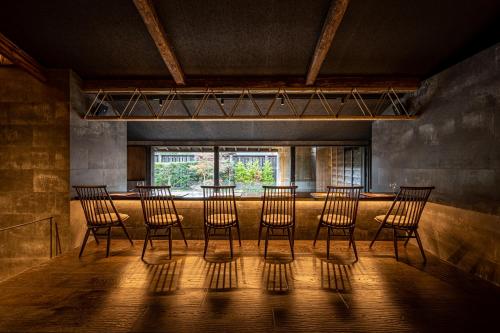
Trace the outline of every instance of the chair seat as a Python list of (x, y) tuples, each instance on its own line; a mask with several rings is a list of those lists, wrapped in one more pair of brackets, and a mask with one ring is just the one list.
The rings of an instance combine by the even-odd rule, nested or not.
[(106, 224), (115, 223), (121, 220), (122, 222), (126, 221), (129, 217), (129, 215), (120, 213), (116, 214), (116, 213), (107, 213), (103, 214), (97, 214), (95, 223), (98, 224)]
[[(391, 225), (397, 225), (402, 224), (405, 222), (405, 218), (407, 218), (403, 215), (388, 215), (387, 217), (386, 224)], [(375, 217), (375, 220), (380, 223), (383, 223), (386, 216), (387, 215), (380, 215)]]
[(290, 215), (284, 214), (267, 214), (262, 217), (262, 221), (266, 224), (271, 225), (278, 225), (276, 226), (283, 225), (288, 225), (292, 224), (294, 218)]
[(213, 214), (208, 216), (207, 221), (209, 224), (218, 226), (234, 224), (237, 220), (236, 215), (234, 214)]
[(323, 220), (321, 215), (317, 215), (317, 219), (322, 221), (323, 223), (334, 226), (348, 226), (352, 225), (352, 219), (349, 217), (345, 215), (339, 214), (328, 214), (323, 216)]
[(168, 214), (159, 214), (153, 216), (149, 218), (148, 223), (152, 225), (168, 225), (183, 221), (184, 217), (182, 215)]

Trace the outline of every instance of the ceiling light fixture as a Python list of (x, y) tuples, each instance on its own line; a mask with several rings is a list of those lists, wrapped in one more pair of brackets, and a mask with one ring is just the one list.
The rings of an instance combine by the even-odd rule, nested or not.
[(284, 99), (285, 98), (281, 97), (281, 103), (280, 101), (281, 106), (284, 106)]

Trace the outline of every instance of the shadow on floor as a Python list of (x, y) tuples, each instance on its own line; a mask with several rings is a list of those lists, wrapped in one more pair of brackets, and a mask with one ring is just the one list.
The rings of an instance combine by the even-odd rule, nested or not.
[(355, 263), (351, 263), (347, 264), (321, 259), (320, 263), (321, 285), (321, 289), (332, 291), (346, 293), (352, 293), (352, 288), (351, 279), (353, 275), (352, 268)]
[(272, 294), (282, 294), (291, 292), (294, 288), (294, 267), (292, 266), (294, 262), (292, 259), (284, 258), (273, 258), (275, 259), (262, 260), (262, 286), (265, 291)]
[(180, 288), (180, 284), (185, 264), (185, 257), (175, 258), (167, 262), (151, 263), (145, 261), (146, 267), (147, 277), (149, 281), (148, 286), (148, 293), (155, 296), (175, 294)]
[(243, 258), (237, 257), (230, 258), (226, 256), (212, 256), (204, 259), (203, 269), (204, 281), (203, 287), (210, 291), (229, 291), (238, 289), (239, 285), (239, 279), (242, 273), (243, 267)]

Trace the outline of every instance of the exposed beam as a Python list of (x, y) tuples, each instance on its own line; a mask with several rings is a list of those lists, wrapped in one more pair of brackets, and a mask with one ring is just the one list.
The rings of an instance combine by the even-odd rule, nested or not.
[(0, 53), (12, 63), (20, 67), (39, 80), (44, 82), (46, 81), (45, 72), (44, 68), (35, 60), (11, 41), (7, 37), (0, 33)]
[(279, 88), (301, 92), (312, 92), (317, 88), (321, 88), (324, 92), (337, 93), (349, 93), (354, 87), (361, 93), (383, 93), (390, 88), (399, 93), (415, 92), (420, 84), (420, 80), (415, 77), (383, 76), (330, 76), (328, 77), (319, 77), (313, 86), (306, 85), (303, 77), (219, 77), (189, 78), (184, 87), (178, 87), (174, 81), (170, 80), (87, 80), (83, 82), (83, 90), (88, 93), (95, 93), (101, 90), (111, 92), (129, 92), (139, 88), (143, 93), (156, 92), (167, 92), (173, 88), (183, 92), (202, 92), (209, 88), (217, 92), (239, 92), (243, 89), (260, 90), (275, 90)]
[(338, 117), (326, 116), (306, 116), (293, 118), (289, 116), (274, 116), (260, 117), (248, 116), (220, 117), (216, 116), (196, 117), (196, 118), (185, 116), (172, 116), (156, 118), (145, 116), (133, 116), (122, 118), (115, 116), (89, 116), (83, 119), (91, 121), (124, 121), (128, 122), (133, 121), (137, 121), (141, 122), (146, 121), (196, 121), (247, 121), (380, 121), (378, 120), (387, 121), (409, 121), (418, 119), (418, 116), (376, 116), (372, 117), (366, 116), (342, 116)]
[(12, 65), (12, 62), (2, 55), (0, 53), (0, 65)]
[(312, 58), (307, 75), (306, 84), (310, 85), (314, 84), (323, 63), (330, 48), (338, 27), (339, 27), (347, 8), (350, 0), (332, 0), (321, 34), (317, 42), (313, 57)]
[(134, 3), (142, 18), (151, 36), (155, 43), (158, 50), (174, 80), (177, 85), (185, 85), (185, 79), (181, 67), (169, 42), (165, 31), (159, 20), (158, 16), (151, 0), (134, 0)]

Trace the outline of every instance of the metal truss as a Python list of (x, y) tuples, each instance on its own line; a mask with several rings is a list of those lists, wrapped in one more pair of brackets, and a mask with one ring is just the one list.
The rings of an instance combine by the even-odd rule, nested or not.
[(169, 121), (202, 120), (208, 121), (239, 120), (367, 120), (410, 120), (415, 119), (416, 115), (410, 113), (405, 105), (404, 96), (389, 87), (386, 92), (376, 94), (360, 93), (355, 87), (347, 94), (332, 94), (317, 87), (311, 92), (306, 92), (287, 90), (282, 88), (263, 90), (252, 90), (244, 88), (231, 94), (217, 92), (210, 88), (195, 92), (191, 91), (187, 92), (173, 88), (167, 91), (154, 93), (150, 92), (143, 92), (139, 89), (127, 92), (116, 92), (100, 90), (96, 93), (87, 95), (89, 107), (82, 118), (89, 120), (146, 121)]

